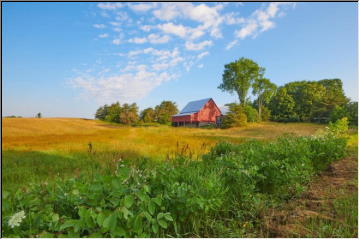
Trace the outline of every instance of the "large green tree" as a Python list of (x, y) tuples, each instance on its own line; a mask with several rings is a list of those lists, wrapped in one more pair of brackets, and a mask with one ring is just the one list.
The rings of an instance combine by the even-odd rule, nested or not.
[(270, 79), (264, 78), (256, 78), (252, 86), (253, 91), (251, 92), (257, 97), (258, 115), (259, 119), (262, 119), (261, 113), (262, 114), (261, 110), (263, 109), (263, 105), (269, 103), (269, 102), (271, 98), (275, 93), (277, 88), (275, 84), (271, 83)]
[(249, 89), (255, 80), (263, 77), (265, 69), (259, 66), (257, 63), (250, 59), (245, 58), (241, 58), (238, 60), (225, 65), (225, 69), (222, 78), (222, 82), (218, 88), (224, 91), (227, 91), (231, 93), (235, 92), (238, 94), (239, 100), (241, 105), (245, 105), (247, 95)]
[(282, 87), (277, 90), (277, 92), (275, 95), (271, 100), (270, 104), (269, 104), (271, 111), (271, 119), (277, 121), (297, 121), (298, 117), (295, 111), (294, 112), (295, 106), (295, 102), (291, 95), (287, 94), (287, 89), (283, 87)]
[(157, 122), (163, 124), (169, 124), (171, 121), (171, 116), (178, 113), (178, 109), (175, 103), (176, 102), (166, 101), (162, 101), (160, 104), (155, 107), (155, 117)]
[(118, 123), (120, 123), (120, 118), (121, 106), (119, 102), (115, 102), (117, 103), (114, 103), (109, 106), (107, 114), (105, 118), (105, 121), (113, 122)]
[(155, 120), (155, 112), (153, 108), (147, 108), (143, 110), (140, 115), (140, 119), (145, 123), (147, 123), (154, 122)]
[(135, 102), (132, 104), (123, 104), (119, 116), (119, 122), (123, 124), (127, 124), (127, 125), (136, 123), (138, 120), (138, 108)]

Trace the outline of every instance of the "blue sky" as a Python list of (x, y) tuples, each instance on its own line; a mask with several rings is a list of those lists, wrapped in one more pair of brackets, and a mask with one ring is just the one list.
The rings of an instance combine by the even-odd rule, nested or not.
[(279, 86), (291, 81), (306, 80), (318, 80), (326, 78), (342, 78), (346, 95), (353, 100), (358, 100), (357, 43), (357, 3), (173, 3), (8, 3), (3, 3), (2, 65), (3, 69), (3, 115), (19, 115), (30, 118), (40, 111), (44, 117), (79, 117), (92, 118), (97, 108), (105, 103), (120, 102), (136, 102), (140, 108), (153, 107), (163, 100), (175, 101), (180, 110), (188, 101), (210, 97), (220, 106), (237, 100), (237, 96), (221, 91), (217, 87), (221, 82), (224, 65), (241, 57), (251, 58), (266, 69), (265, 76)]

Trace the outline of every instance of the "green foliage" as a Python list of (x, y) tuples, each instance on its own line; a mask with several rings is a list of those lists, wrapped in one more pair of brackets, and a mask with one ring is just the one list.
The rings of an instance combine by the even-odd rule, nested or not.
[(340, 119), (333, 123), (331, 122), (327, 128), (327, 134), (328, 134), (334, 137), (340, 137), (345, 136), (348, 132), (348, 127), (349, 123), (347, 118), (345, 117), (341, 119)]
[(288, 94), (286, 88), (282, 87), (280, 88), (279, 88), (276, 94), (272, 99), (269, 106), (271, 110), (271, 120), (283, 122), (287, 122), (296, 121), (298, 120), (298, 116), (295, 112), (295, 102), (292, 96)]
[[(229, 231), (229, 227), (233, 229), (242, 229), (247, 224), (251, 226), (257, 223), (264, 206), (290, 199), (300, 193), (313, 175), (325, 168), (333, 161), (344, 156), (346, 143), (341, 134), (325, 134), (317, 137), (306, 137), (284, 136), (272, 142), (265, 142), (253, 140), (239, 144), (219, 143), (199, 161), (193, 161), (182, 155), (164, 162), (153, 162), (146, 159), (142, 161), (118, 161), (116, 170), (108, 173), (83, 175), (69, 179), (59, 179), (51, 183), (34, 184), (12, 191), (4, 191), (2, 197), (2, 235), (6, 237), (160, 237), (183, 237), (194, 236), (207, 237), (246, 236), (246, 231)], [(330, 125), (329, 131), (342, 133), (346, 124), (346, 119)], [(18, 226), (9, 224), (10, 219), (14, 224), (14, 216), (23, 210), (26, 218), (18, 219)], [(239, 108), (235, 105), (230, 107)]]
[(165, 124), (170, 124), (171, 122), (171, 116), (177, 114), (178, 112), (177, 106), (176, 106), (175, 102), (167, 101), (162, 101), (160, 104), (155, 107), (155, 118), (158, 123)]
[(243, 111), (247, 117), (247, 122), (257, 122), (259, 121), (259, 117), (258, 113), (255, 108), (254, 108), (250, 105), (247, 105), (243, 106)]
[(348, 118), (349, 121), (351, 125), (358, 125), (358, 103), (356, 102), (350, 102), (346, 104), (341, 106), (335, 106), (330, 115), (330, 121), (333, 122), (345, 117)]
[(254, 82), (252, 86), (254, 95), (257, 96), (258, 114), (260, 120), (262, 120), (262, 112), (263, 106), (264, 104), (268, 104), (272, 97), (275, 93), (277, 88), (275, 84), (271, 83), (269, 79), (263, 78), (259, 78), (254, 81)]
[(265, 69), (259, 66), (257, 63), (250, 59), (245, 58), (241, 58), (238, 60), (225, 65), (225, 69), (222, 78), (222, 82), (218, 88), (224, 91), (227, 91), (231, 93), (235, 92), (238, 94), (239, 100), (241, 104), (245, 104), (245, 102), (249, 88), (250, 88), (254, 81), (262, 77), (264, 73)]
[(140, 116), (141, 121), (145, 123), (151, 123), (155, 121), (155, 112), (153, 108), (148, 108), (144, 109), (141, 113)]
[(228, 112), (225, 116), (222, 117), (221, 123), (221, 127), (223, 128), (238, 127), (245, 126), (247, 122), (247, 117), (244, 111), (244, 109), (241, 105), (234, 103), (233, 103), (225, 105), (229, 107)]
[(123, 104), (119, 116), (119, 122), (123, 124), (128, 124), (126, 125), (135, 124), (138, 120), (138, 108), (136, 104), (137, 103), (134, 103), (130, 105), (128, 104)]
[(110, 105), (111, 106), (105, 105), (101, 107), (96, 111), (95, 118), (99, 119), (100, 120), (104, 120), (109, 122), (118, 123), (129, 125), (131, 125), (135, 124), (138, 120), (138, 108), (136, 104), (137, 103), (129, 104), (124, 104), (121, 106), (119, 102), (117, 102)]
[(277, 121), (282, 121), (286, 122), (295, 121), (303, 121), (326, 122), (333, 121), (345, 116), (349, 118), (347, 111), (342, 108), (347, 105), (348, 101), (344, 94), (342, 86), (342, 81), (339, 79), (325, 79), (318, 81), (299, 81), (286, 84), (282, 87), (279, 88), (276, 94), (271, 100), (269, 107), (271, 111), (271, 119)]

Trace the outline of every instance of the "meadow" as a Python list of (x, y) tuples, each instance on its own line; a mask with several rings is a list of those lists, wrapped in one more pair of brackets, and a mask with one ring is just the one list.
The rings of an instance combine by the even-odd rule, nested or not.
[[(328, 169), (329, 165), (346, 156), (350, 145), (353, 155), (357, 147), (357, 136), (354, 131), (349, 139), (344, 131), (348, 127), (342, 122), (329, 126), (305, 123), (255, 123), (242, 128), (221, 129), (177, 128), (162, 125), (131, 127), (84, 119), (3, 119), (3, 200), (2, 235), (9, 237), (260, 237), (270, 237), (263, 221), (269, 208), (277, 208), (300, 197), (314, 177)], [(357, 236), (357, 224), (353, 213), (346, 222), (352, 225), (339, 233), (343, 226), (327, 224), (335, 233), (326, 236)], [(340, 200), (337, 204), (340, 214), (354, 212), (352, 205)], [(309, 228), (326, 226), (321, 223), (309, 223)]]
[[(239, 143), (246, 139), (270, 140), (287, 133), (291, 133), (301, 136), (310, 135), (325, 128), (324, 125), (305, 123), (280, 123), (270, 122), (250, 124), (246, 127), (241, 128), (223, 129), (177, 128), (162, 125), (145, 127), (131, 127), (94, 120), (63, 118), (45, 118), (41, 119), (31, 118), (4, 118), (2, 123), (3, 131), (2, 139), (3, 161), (3, 188), (12, 189), (30, 181), (46, 181), (55, 176), (72, 176), (98, 168), (109, 168), (114, 167), (114, 162), (121, 158), (135, 160), (143, 157), (161, 161), (179, 154), (186, 155), (195, 160), (207, 152), (219, 141), (227, 141), (233, 143)], [(91, 143), (91, 154), (89, 150), (89, 143)]]

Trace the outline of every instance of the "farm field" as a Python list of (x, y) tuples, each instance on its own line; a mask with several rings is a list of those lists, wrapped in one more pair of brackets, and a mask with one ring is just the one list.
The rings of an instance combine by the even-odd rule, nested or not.
[[(239, 143), (250, 138), (264, 140), (270, 140), (287, 133), (304, 136), (313, 134), (324, 129), (324, 125), (305, 123), (278, 123), (270, 122), (249, 124), (247, 127), (226, 129), (175, 128), (163, 125), (146, 127), (132, 127), (110, 124), (102, 121), (66, 118), (45, 118), (41, 119), (29, 118), (3, 118), (3, 124), (2, 146), (3, 150), (3, 188), (9, 189), (31, 181), (46, 181), (55, 176), (73, 176), (100, 166), (100, 168), (112, 168), (115, 161), (122, 158), (135, 160), (140, 157), (150, 158), (154, 160), (163, 160), (178, 154), (186, 155), (195, 160), (205, 153), (219, 141), (226, 141), (234, 143)], [(89, 154), (89, 142), (93, 147)]]
[(357, 200), (357, 181), (356, 177), (358, 136), (354, 130), (348, 131), (345, 138), (329, 135), (329, 129), (341, 129), (341, 122), (334, 127), (317, 124), (301, 123), (277, 123), (269, 122), (250, 124), (246, 127), (226, 129), (176, 128), (161, 125), (130, 127), (93, 120), (63, 118), (25, 119), (3, 119), (3, 202), (4, 223), (10, 223), (13, 216), (24, 214), (25, 219), (21, 226), (3, 225), (3, 234), (8, 237), (225, 237), (357, 237), (357, 212), (354, 207)]

